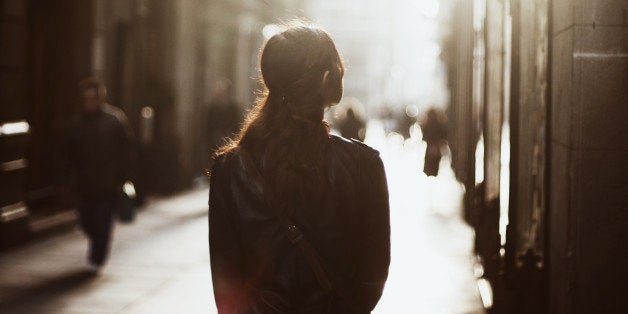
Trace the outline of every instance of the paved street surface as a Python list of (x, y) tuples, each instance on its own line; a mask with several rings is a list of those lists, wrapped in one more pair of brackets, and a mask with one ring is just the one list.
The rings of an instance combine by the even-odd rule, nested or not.
[[(100, 274), (94, 276), (86, 271), (85, 260), (87, 241), (78, 229), (51, 237), (4, 253), (0, 257), (0, 313), (216, 313), (211, 290), (207, 241), (207, 188), (200, 188), (174, 197), (151, 200), (145, 209), (140, 212), (134, 224), (116, 226), (111, 258)], [(472, 269), (472, 254), (473, 232), (460, 218), (460, 202), (463, 189), (454, 179), (446, 159), (442, 163), (441, 173), (437, 179), (428, 179), (421, 173), (423, 146), (418, 140), (403, 141), (399, 136), (385, 136), (378, 123), (371, 123), (366, 142), (380, 150), (386, 166), (390, 189), (392, 236), (392, 261), (389, 278), (384, 295), (375, 313), (404, 313), (457, 314), (484, 313)]]
[(390, 192), (392, 258), (389, 277), (383, 296), (374, 313), (384, 314), (395, 313), (470, 314), (484, 313), (475, 278), (472, 271), (474, 259), (472, 253), (474, 234), (472, 230), (462, 219), (461, 207), (463, 188), (455, 179), (448, 158), (443, 158), (438, 178), (426, 177), (422, 172), (425, 143), (415, 138), (421, 138), (420, 134), (413, 134), (413, 139), (404, 141), (400, 135), (384, 136), (382, 128), (374, 122), (369, 125), (366, 142), (380, 151), (386, 168)]
[(136, 223), (129, 225), (116, 225), (112, 254), (107, 265), (98, 276), (91, 276), (86, 272), (85, 261), (87, 241), (78, 229), (4, 254), (0, 258), (0, 312), (5, 313), (207, 313), (214, 306), (212, 302), (208, 261), (206, 206), (207, 200), (207, 189), (187, 193), (177, 197), (152, 202), (148, 208), (138, 214)]

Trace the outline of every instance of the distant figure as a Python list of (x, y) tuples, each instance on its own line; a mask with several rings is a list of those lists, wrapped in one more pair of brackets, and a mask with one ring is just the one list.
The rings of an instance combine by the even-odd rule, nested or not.
[(423, 135), (423, 139), (427, 144), (424, 163), (424, 173), (428, 176), (437, 176), (439, 171), (439, 166), (442, 155), (441, 150), (446, 143), (447, 138), (446, 123), (446, 118), (443, 112), (435, 108), (429, 109), (425, 118), (421, 125)]
[(90, 266), (96, 271), (103, 265), (108, 255), (112, 229), (112, 220), (113, 214), (121, 199), (123, 183), (131, 177), (133, 135), (128, 121), (123, 111), (106, 103), (106, 89), (103, 83), (93, 78), (89, 77), (80, 81), (79, 86), (81, 97), (81, 111), (70, 126), (67, 142), (67, 148), (69, 167), (72, 171), (80, 203), (78, 211), (81, 226), (88, 237), (90, 242), (89, 246), (88, 261)]
[(209, 150), (213, 152), (225, 143), (226, 139), (236, 133), (242, 120), (242, 112), (238, 103), (233, 99), (232, 86), (230, 81), (226, 79), (220, 79), (214, 87), (212, 100), (209, 105), (209, 109), (207, 115), (207, 131)]
[(365, 122), (360, 118), (356, 116), (352, 108), (348, 108), (345, 119), (341, 121), (340, 128), (341, 135), (346, 138), (351, 139), (357, 139), (363, 142), (365, 133)]
[(408, 111), (407, 107), (405, 111), (404, 109), (400, 114), (398, 120), (399, 130), (398, 130), (401, 135), (405, 138), (407, 139), (411, 137), (411, 135), (410, 131), (412, 126), (417, 122), (416, 117), (416, 113), (413, 117)]
[(262, 50), (260, 61), (262, 79), (267, 92), (250, 113), (238, 136), (217, 151), (211, 172), (209, 202), (209, 244), (214, 296), (219, 313), (370, 313), (380, 298), (387, 278), (390, 259), (390, 233), (388, 192), (384, 168), (377, 151), (356, 140), (349, 140), (331, 135), (327, 123), (323, 120), (325, 108), (338, 103), (342, 97), (344, 68), (333, 41), (324, 30), (306, 26), (293, 26), (269, 38)]

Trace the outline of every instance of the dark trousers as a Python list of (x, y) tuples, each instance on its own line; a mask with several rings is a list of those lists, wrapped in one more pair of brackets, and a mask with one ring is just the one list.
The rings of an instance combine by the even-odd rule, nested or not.
[(108, 255), (112, 230), (112, 224), (113, 214), (116, 204), (117, 199), (114, 195), (109, 197), (104, 197), (87, 199), (83, 199), (79, 208), (79, 213), (80, 223), (82, 228), (88, 237), (90, 242), (88, 257), (90, 262), (98, 266), (103, 265)]
[(424, 162), (424, 168), (423, 172), (428, 176), (437, 176), (439, 172), (439, 166), (441, 158), (440, 147), (436, 144), (428, 143), (427, 146)]

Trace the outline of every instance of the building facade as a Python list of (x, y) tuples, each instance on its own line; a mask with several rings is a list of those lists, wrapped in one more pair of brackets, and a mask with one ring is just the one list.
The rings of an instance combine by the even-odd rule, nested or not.
[(233, 82), (234, 96), (243, 107), (248, 107), (254, 99), (258, 85), (257, 56), (263, 40), (262, 27), (285, 14), (299, 11), (301, 1), (282, 1), (266, 2), (247, 0), (69, 0), (51, 1), (1, 0), (0, 38), (1, 44), (0, 118), (1, 184), (0, 206), (3, 218), (0, 224), (0, 239), (5, 246), (18, 242), (32, 234), (73, 220), (71, 196), (63, 186), (61, 147), (66, 126), (78, 108), (77, 82), (87, 75), (100, 77), (108, 86), (108, 101), (126, 112), (136, 133), (139, 156), (136, 187), (141, 194), (168, 193), (189, 186), (194, 178), (203, 176), (209, 156), (205, 143), (207, 106), (212, 97), (212, 86), (217, 80), (225, 78)]
[(628, 81), (626, 1), (514, 0), (450, 0), (453, 31), (443, 42), (448, 52), (442, 56), (447, 64), (452, 99), (449, 114), (454, 127), (451, 140), (453, 165), (458, 177), (467, 187), (467, 218), (476, 230), (476, 248), (486, 267), (485, 275), (493, 286), (495, 298), (491, 312), (500, 313), (618, 313), (626, 311), (628, 304), (623, 294), (626, 290), (628, 253), (621, 247), (628, 236), (627, 198), (628, 180), (628, 129), (625, 120), (628, 115)]

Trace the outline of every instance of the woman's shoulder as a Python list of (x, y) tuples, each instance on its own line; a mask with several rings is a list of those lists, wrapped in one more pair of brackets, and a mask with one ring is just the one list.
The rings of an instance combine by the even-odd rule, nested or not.
[(218, 153), (213, 156), (210, 162), (209, 170), (209, 175), (212, 176), (219, 172), (223, 172), (227, 171), (227, 173), (232, 166), (233, 168), (233, 160), (237, 153), (238, 148), (231, 148), (233, 149), (226, 150)]
[(358, 162), (358, 164), (377, 164), (381, 162), (381, 158), (379, 156), (379, 151), (371, 147), (356, 139), (349, 139), (336, 135), (332, 135), (331, 140), (331, 152), (333, 156), (353, 163)]
[(331, 146), (334, 151), (338, 151), (347, 153), (355, 156), (355, 155), (363, 157), (379, 157), (379, 151), (360, 141), (356, 139), (349, 139), (335, 135), (331, 135)]

